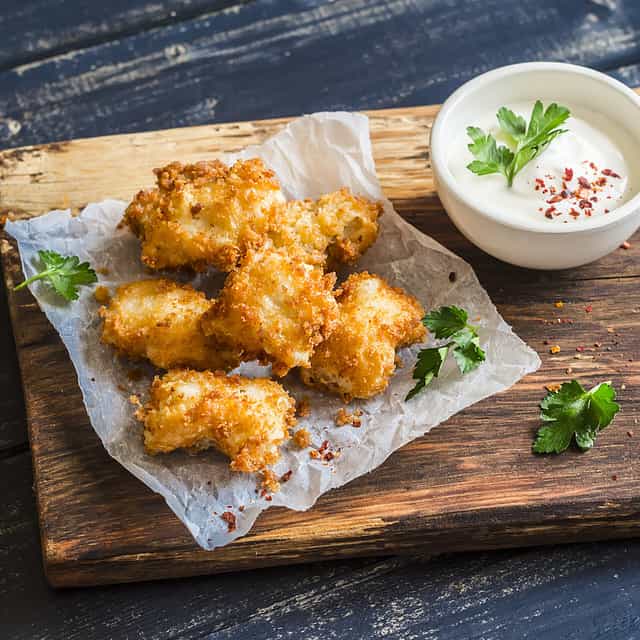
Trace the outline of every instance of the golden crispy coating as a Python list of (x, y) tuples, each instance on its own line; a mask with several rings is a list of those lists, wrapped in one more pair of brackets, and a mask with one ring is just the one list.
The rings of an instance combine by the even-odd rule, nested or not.
[(136, 416), (144, 425), (145, 450), (150, 454), (164, 453), (179, 449), (197, 451), (214, 447), (230, 458), (232, 470), (247, 472), (259, 471), (279, 460), (279, 445), (289, 438), (288, 428), (295, 423), (295, 402), (279, 383), (266, 379), (251, 379), (235, 375), (228, 377), (219, 372), (184, 370), (175, 369), (168, 372), (162, 378), (156, 377), (151, 385), (150, 401), (136, 412)]
[(310, 261), (325, 262), (328, 253), (334, 262), (353, 262), (376, 240), (378, 229), (377, 219), (382, 211), (381, 204), (354, 195), (346, 188), (323, 196), (317, 201), (310, 200), (286, 202), (274, 173), (265, 167), (259, 157), (244, 161), (238, 161), (230, 168), (218, 160), (185, 165), (176, 162), (155, 170), (157, 188), (139, 192), (127, 209), (123, 220), (142, 241), (142, 262), (154, 269), (186, 267), (201, 271), (211, 264), (224, 271), (231, 271), (250, 243), (270, 240), (277, 246), (299, 245), (308, 251)]
[(378, 232), (378, 218), (382, 212), (382, 204), (352, 194), (348, 188), (343, 188), (337, 191), (322, 196), (316, 201), (312, 200), (292, 201), (287, 203), (285, 221), (271, 234), (275, 244), (281, 246), (296, 244), (306, 249), (318, 261), (324, 261), (327, 255), (336, 263), (351, 263), (361, 256), (376, 240)]
[(157, 184), (155, 189), (139, 192), (126, 210), (124, 221), (142, 241), (142, 262), (154, 269), (186, 267), (201, 271), (211, 264), (224, 271), (231, 271), (248, 242), (266, 235), (275, 222), (285, 201), (274, 173), (266, 168), (258, 157), (247, 161), (237, 161), (231, 168), (217, 160), (185, 165), (175, 162), (155, 171)]
[(318, 386), (342, 395), (345, 399), (358, 398), (368, 398), (381, 392), (386, 388), (395, 368), (395, 351), (397, 347), (406, 346), (424, 339), (426, 332), (421, 320), (425, 311), (417, 300), (400, 289), (389, 286), (382, 278), (364, 272), (351, 275), (336, 293), (339, 309), (338, 323), (331, 335), (314, 352), (310, 368), (301, 371), (302, 380), (309, 386)]
[(331, 331), (336, 321), (337, 307), (332, 291), (336, 276), (332, 273), (324, 274), (321, 268), (306, 261), (304, 252), (294, 247), (276, 248), (266, 246), (249, 248), (237, 269), (229, 275), (217, 299), (202, 319), (202, 327), (205, 333), (233, 349), (242, 350), (244, 360), (258, 359), (272, 363), (274, 375), (284, 376), (292, 366), (308, 367), (313, 350)]
[(223, 369), (227, 370), (239, 365), (239, 354), (227, 348), (222, 349), (210, 338), (204, 335), (200, 326), (200, 319), (212, 304), (203, 293), (195, 290), (190, 286), (163, 279), (155, 279), (134, 282), (120, 286), (108, 307), (101, 307), (99, 312), (103, 320), (102, 342), (115, 346), (120, 353), (130, 356), (149, 359), (156, 366), (166, 368), (189, 366), (196, 368)]

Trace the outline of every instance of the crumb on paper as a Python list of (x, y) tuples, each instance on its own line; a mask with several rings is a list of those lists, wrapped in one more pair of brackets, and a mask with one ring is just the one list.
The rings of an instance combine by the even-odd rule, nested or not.
[(236, 530), (236, 515), (229, 511), (225, 511), (220, 517), (227, 523), (228, 527), (228, 532), (230, 533)]
[(549, 350), (551, 354), (556, 354), (560, 352), (561, 351), (561, 347), (558, 345), (552, 345)]
[(289, 481), (292, 475), (293, 471), (290, 469), (282, 475), (280, 479), (280, 483), (285, 483)]
[(363, 413), (361, 409), (358, 409), (351, 413), (350, 413), (344, 408), (340, 408), (334, 419), (336, 426), (350, 425), (357, 428), (361, 426), (361, 417)]
[(303, 397), (297, 404), (296, 412), (298, 417), (306, 417), (310, 415), (311, 411), (311, 405), (308, 397)]
[(303, 449), (309, 447), (311, 443), (311, 437), (309, 432), (306, 428), (301, 428), (296, 431), (293, 436), (293, 440), (297, 447)]
[(111, 296), (109, 289), (105, 286), (101, 285), (95, 288), (94, 293), (94, 297), (97, 302), (101, 304), (106, 304), (110, 302)]
[(585, 312), (587, 313), (591, 313), (593, 310), (593, 306), (590, 304), (588, 304), (585, 308)]
[(262, 472), (261, 488), (267, 491), (274, 493), (280, 490), (280, 485), (277, 476), (271, 469), (267, 469)]
[(631, 243), (627, 241), (625, 241), (620, 245), (622, 249), (627, 250), (631, 248)]

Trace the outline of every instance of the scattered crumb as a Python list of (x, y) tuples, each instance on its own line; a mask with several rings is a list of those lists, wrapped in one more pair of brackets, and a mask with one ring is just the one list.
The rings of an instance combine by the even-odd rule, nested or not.
[(401, 359), (399, 355), (396, 354), (394, 361), (396, 368), (403, 368), (404, 366), (403, 360)]
[(622, 384), (620, 388), (622, 389), (620, 390), (625, 390), (626, 388), (626, 384)]
[(245, 506), (244, 505), (240, 505), (238, 508), (238, 509), (240, 512), (244, 512), (245, 508)]
[(228, 527), (228, 532), (232, 532), (236, 530), (236, 516), (232, 512), (226, 511), (220, 517), (227, 523)]
[(280, 479), (281, 484), (282, 483), (284, 483), (288, 482), (291, 477), (292, 473), (292, 470), (289, 470), (283, 474)]
[(555, 392), (559, 391), (561, 387), (561, 383), (553, 383), (545, 385), (545, 389), (550, 392)]
[(561, 350), (560, 346), (558, 345), (552, 345), (549, 350), (551, 354), (556, 354), (560, 352)]
[(627, 250), (631, 248), (631, 245), (627, 240), (620, 245), (622, 249)]
[(309, 453), (310, 458), (314, 459), (318, 459), (322, 456), (321, 455), (317, 450), (311, 450)]
[(612, 327), (607, 327), (607, 332), (611, 334), (615, 332), (615, 329)]
[(565, 371), (566, 374), (568, 375), (572, 373), (573, 371), (572, 367), (568, 367)]
[(450, 272), (449, 275), (449, 281), (452, 283), (456, 282), (457, 276), (456, 272)]
[(311, 443), (311, 437), (309, 432), (306, 429), (302, 428), (296, 431), (293, 436), (293, 440), (296, 445), (301, 449), (309, 447)]
[(564, 307), (564, 302), (562, 301), (556, 301), (554, 304), (555, 307), (560, 309)]
[(592, 305), (590, 304), (585, 307), (585, 312), (587, 313), (591, 313), (593, 309)]
[(617, 474), (613, 474), (611, 477), (612, 480), (615, 481), (619, 478), (618, 477)]
[(628, 430), (627, 433), (628, 437), (633, 437), (634, 433), (632, 430)]
[(298, 417), (306, 417), (310, 415), (311, 411), (311, 407), (309, 399), (307, 397), (303, 397), (297, 405), (296, 410)]
[(363, 414), (362, 410), (358, 409), (351, 413), (347, 412), (345, 408), (340, 408), (334, 419), (336, 426), (343, 426), (349, 424), (356, 428), (361, 426), (361, 420), (360, 418)]
[(106, 304), (110, 302), (111, 296), (108, 288), (104, 286), (100, 285), (95, 288), (94, 292), (94, 296), (96, 301), (101, 304)]
[(271, 469), (267, 469), (262, 473), (261, 488), (271, 492), (276, 492), (280, 489), (280, 485), (277, 476)]

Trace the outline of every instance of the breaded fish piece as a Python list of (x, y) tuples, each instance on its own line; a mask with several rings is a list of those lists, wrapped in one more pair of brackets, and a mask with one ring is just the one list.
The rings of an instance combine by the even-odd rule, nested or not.
[(353, 398), (368, 398), (380, 393), (386, 388), (395, 369), (396, 348), (422, 341), (425, 337), (426, 331), (421, 321), (425, 311), (417, 299), (398, 288), (391, 287), (380, 277), (363, 272), (350, 276), (336, 292), (339, 309), (338, 323), (329, 337), (317, 347), (311, 359), (311, 367), (300, 371), (303, 382), (310, 386), (317, 386), (339, 394), (347, 401)]
[(213, 446), (231, 459), (231, 469), (244, 472), (259, 471), (276, 462), (280, 456), (279, 446), (290, 437), (288, 430), (295, 422), (295, 401), (278, 382), (263, 378), (252, 379), (236, 375), (226, 376), (219, 372), (174, 369), (154, 380), (151, 386), (149, 402), (136, 412), (136, 416), (144, 425), (144, 442), (146, 451), (151, 454), (166, 453), (178, 449), (200, 451)]
[(142, 241), (142, 262), (154, 269), (188, 267), (200, 272), (212, 264), (223, 271), (231, 271), (249, 242), (265, 236), (275, 223), (274, 219), (281, 215), (285, 200), (274, 173), (267, 169), (258, 157), (245, 161), (239, 160), (230, 167), (217, 160), (184, 165), (176, 162), (155, 170), (157, 185), (155, 189), (140, 191), (126, 210), (123, 221)]
[(332, 290), (336, 277), (334, 273), (324, 274), (321, 267), (307, 262), (305, 252), (295, 247), (279, 248), (264, 245), (250, 248), (242, 259), (238, 268), (229, 275), (217, 299), (201, 320), (204, 332), (234, 350), (242, 350), (244, 360), (257, 359), (272, 363), (273, 374), (283, 377), (292, 367), (308, 367), (314, 348), (331, 333), (337, 317), (337, 306)]
[(240, 363), (239, 353), (220, 346), (201, 331), (200, 319), (212, 304), (202, 292), (197, 291), (190, 286), (163, 279), (154, 279), (133, 282), (120, 286), (108, 305), (100, 308), (99, 313), (103, 320), (102, 342), (114, 346), (121, 354), (150, 360), (156, 366), (167, 369), (179, 366), (187, 366), (200, 369), (227, 370), (234, 368)]
[(287, 202), (286, 220), (272, 234), (274, 244), (281, 246), (296, 244), (304, 248), (319, 261), (323, 261), (328, 257), (332, 263), (351, 263), (358, 259), (376, 240), (379, 227), (377, 221), (382, 212), (382, 204), (352, 194), (347, 187), (322, 196), (316, 201), (310, 199)]

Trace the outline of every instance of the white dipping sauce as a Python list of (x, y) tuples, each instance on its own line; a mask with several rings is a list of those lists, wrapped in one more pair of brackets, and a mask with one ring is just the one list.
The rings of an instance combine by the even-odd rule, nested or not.
[[(467, 169), (467, 165), (474, 159), (467, 146), (471, 142), (464, 127), (449, 149), (448, 168), (468, 197), (523, 221), (527, 219), (553, 224), (573, 222), (607, 214), (634, 196), (640, 184), (636, 143), (626, 131), (600, 114), (566, 104), (572, 115), (561, 127), (568, 131), (554, 139), (544, 152), (529, 163), (515, 176), (512, 187), (508, 187), (506, 178), (501, 174), (478, 176)], [(480, 114), (468, 126), (477, 126), (495, 137), (498, 145), (507, 144), (495, 115), (502, 104), (497, 106), (493, 110)], [(504, 105), (529, 122), (533, 103), (517, 103)], [(544, 101), (545, 109), (549, 101)]]

